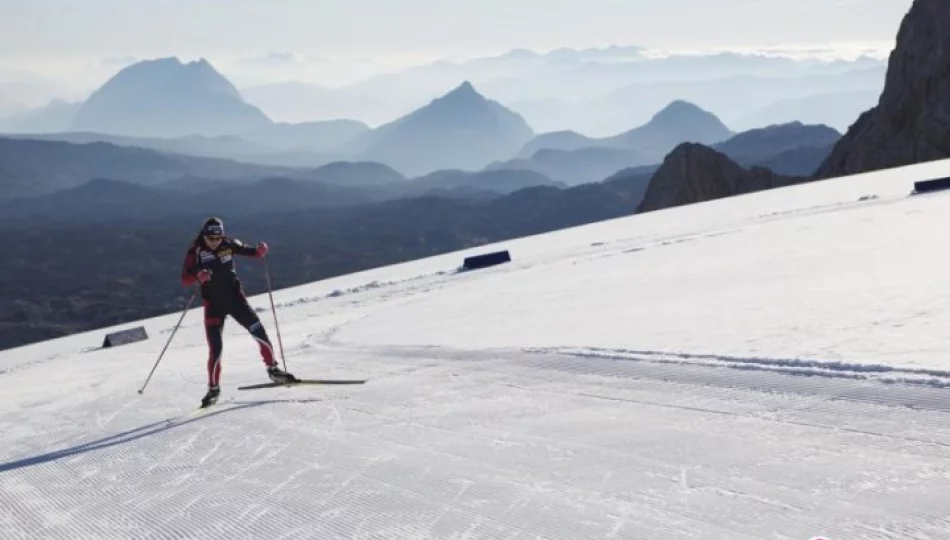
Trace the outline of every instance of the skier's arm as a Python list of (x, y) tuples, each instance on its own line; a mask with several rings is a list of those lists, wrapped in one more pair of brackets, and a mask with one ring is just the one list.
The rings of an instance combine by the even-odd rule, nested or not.
[(264, 257), (267, 253), (269, 249), (266, 243), (262, 242), (259, 242), (258, 246), (254, 247), (248, 245), (237, 239), (231, 239), (231, 245), (234, 253), (239, 255), (260, 258)]
[(195, 249), (192, 248), (187, 251), (184, 261), (181, 276), (181, 281), (183, 286), (191, 286), (197, 282), (197, 273), (200, 269), (197, 263), (197, 259), (195, 253)]

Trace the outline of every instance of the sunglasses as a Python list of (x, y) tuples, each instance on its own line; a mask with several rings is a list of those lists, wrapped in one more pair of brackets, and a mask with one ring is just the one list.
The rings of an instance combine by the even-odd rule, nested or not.
[(223, 237), (219, 235), (205, 235), (205, 239), (209, 241), (214, 242), (221, 241)]

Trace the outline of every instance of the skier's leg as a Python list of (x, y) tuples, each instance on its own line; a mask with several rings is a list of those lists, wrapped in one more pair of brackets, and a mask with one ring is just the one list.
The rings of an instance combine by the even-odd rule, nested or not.
[(269, 367), (277, 364), (274, 354), (272, 345), (265, 329), (260, 319), (250, 306), (244, 293), (241, 290), (238, 297), (233, 304), (230, 314), (233, 318), (249, 332), (259, 344), (260, 352), (263, 362)]
[(267, 367), (268, 375), (275, 382), (284, 383), (296, 380), (293, 375), (280, 369), (274, 356), (273, 347), (260, 319), (250, 306), (243, 291), (239, 291), (239, 297), (233, 304), (230, 314), (238, 323), (245, 327), (258, 343), (262, 359)]
[(204, 321), (206, 336), (209, 348), (209, 354), (207, 362), (208, 378), (208, 384), (209, 388), (216, 389), (219, 385), (223, 347), (223, 328), (225, 315), (219, 307), (206, 302), (205, 305), (205, 317)]

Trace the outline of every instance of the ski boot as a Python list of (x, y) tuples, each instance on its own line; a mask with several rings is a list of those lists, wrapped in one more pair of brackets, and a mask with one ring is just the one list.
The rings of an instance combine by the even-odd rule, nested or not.
[(201, 402), (201, 408), (205, 408), (215, 404), (217, 401), (220, 394), (220, 386), (211, 386), (206, 394), (203, 398)]
[(297, 378), (293, 375), (280, 369), (275, 363), (274, 365), (268, 366), (267, 371), (269, 377), (274, 383), (285, 384), (296, 382)]

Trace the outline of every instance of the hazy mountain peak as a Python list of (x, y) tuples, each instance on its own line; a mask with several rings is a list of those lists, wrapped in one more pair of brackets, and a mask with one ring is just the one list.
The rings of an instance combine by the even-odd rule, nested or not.
[(239, 91), (205, 59), (184, 63), (174, 56), (140, 61), (121, 69), (90, 97), (91, 100), (98, 94), (113, 92), (160, 93), (172, 92), (173, 93), (197, 91), (221, 93), (240, 99)]
[(503, 58), (512, 58), (514, 59), (535, 58), (539, 55), (537, 53), (529, 49), (523, 48), (518, 48), (516, 49), (512, 49), (500, 57)]
[(426, 174), (435, 170), (448, 169), (477, 170), (495, 161), (508, 158), (533, 136), (533, 131), (521, 116), (498, 103), (483, 96), (466, 80), (449, 92), (407, 115), (378, 128), (362, 139), (360, 159), (389, 164), (404, 174), (413, 176)]
[(663, 124), (689, 122), (699, 120), (715, 118), (713, 114), (688, 101), (678, 99), (671, 102), (653, 116), (649, 123)]
[[(712, 144), (729, 138), (733, 133), (715, 115), (685, 100), (674, 100), (656, 113), (647, 123), (614, 136), (602, 138), (590, 138), (573, 131), (562, 130), (543, 134), (528, 142), (518, 153), (518, 157), (527, 158), (533, 156), (542, 149), (574, 151), (586, 148), (624, 149), (633, 152), (622, 158), (631, 162), (627, 165), (635, 165), (660, 162), (665, 155), (682, 142), (696, 142), (706, 144)], [(609, 154), (610, 159), (615, 159), (618, 154)]]
[(742, 132), (725, 141), (716, 144), (712, 147), (744, 167), (755, 165), (764, 166), (778, 173), (805, 176), (814, 172), (842, 135), (837, 130), (822, 124), (808, 124), (798, 121), (781, 124), (771, 125)]
[(559, 130), (540, 134), (529, 141), (521, 148), (516, 157), (523, 158), (531, 158), (535, 153), (545, 149), (571, 151), (580, 149), (586, 147), (593, 147), (599, 145), (598, 141), (571, 130)]
[(649, 122), (637, 128), (603, 140), (610, 144), (638, 148), (647, 156), (660, 159), (680, 143), (687, 142), (710, 144), (725, 140), (732, 136), (731, 132), (716, 115), (684, 100), (674, 100), (654, 115)]
[(71, 126), (72, 130), (139, 136), (175, 137), (195, 134), (214, 135), (242, 132), (271, 125), (270, 121), (261, 111), (245, 102), (236, 88), (205, 59), (183, 63), (175, 56), (141, 61), (122, 69), (91, 95), (78, 112)]
[(106, 85), (128, 82), (146, 85), (151, 84), (161, 84), (178, 87), (200, 87), (204, 90), (224, 93), (236, 98), (240, 98), (240, 94), (236, 87), (222, 75), (204, 58), (185, 63), (181, 61), (177, 56), (168, 57), (141, 61), (121, 69)]
[(795, 120), (789, 122), (773, 124), (740, 132), (722, 144), (727, 144), (737, 141), (760, 140), (768, 138), (797, 137), (801, 139), (798, 144), (808, 143), (812, 138), (816, 144), (824, 144), (837, 140), (842, 134), (833, 128), (824, 124), (811, 124)]
[(640, 128), (650, 130), (658, 129), (680, 131), (685, 135), (692, 133), (699, 138), (693, 139), (683, 139), (704, 143), (716, 142), (731, 136), (731, 132), (716, 115), (690, 102), (683, 100), (674, 100), (654, 115), (649, 122)]
[(450, 102), (460, 104), (479, 103), (487, 101), (485, 97), (480, 94), (475, 88), (470, 81), (466, 80), (458, 86), (437, 100), (437, 101)]
[(520, 121), (524, 122), (519, 115), (479, 93), (470, 81), (466, 80), (442, 96), (434, 99), (428, 104), (397, 120), (393, 124), (415, 119), (426, 118), (428, 122), (439, 125), (455, 124), (458, 129), (466, 128), (463, 123), (493, 116), (517, 117)]

